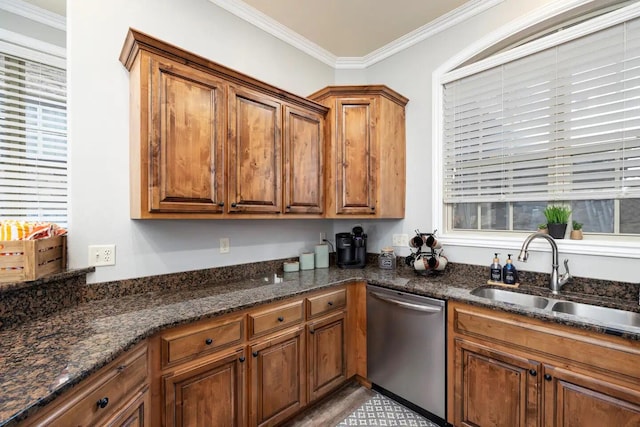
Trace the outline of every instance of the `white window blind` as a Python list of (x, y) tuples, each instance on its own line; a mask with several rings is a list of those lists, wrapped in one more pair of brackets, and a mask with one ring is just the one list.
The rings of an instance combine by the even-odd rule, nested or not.
[(446, 83), (443, 91), (444, 191), (444, 203), (514, 201), (544, 201), (640, 197), (640, 19), (634, 19), (502, 64), (498, 66)]
[(0, 220), (8, 218), (54, 222), (61, 225), (67, 225), (67, 155), (66, 70), (0, 52)]

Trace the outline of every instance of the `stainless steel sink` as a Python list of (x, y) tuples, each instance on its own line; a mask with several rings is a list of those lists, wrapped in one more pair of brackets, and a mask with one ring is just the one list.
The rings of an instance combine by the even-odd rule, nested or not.
[(605, 323), (614, 323), (620, 325), (635, 327), (640, 327), (640, 313), (631, 312), (617, 309), (567, 301), (558, 301), (551, 308), (552, 311), (574, 315), (599, 321)]
[(544, 309), (548, 304), (549, 300), (546, 298), (533, 295), (519, 293), (506, 290), (491, 288), (480, 287), (473, 290), (470, 294), (480, 297), (486, 298), (497, 301), (535, 308)]

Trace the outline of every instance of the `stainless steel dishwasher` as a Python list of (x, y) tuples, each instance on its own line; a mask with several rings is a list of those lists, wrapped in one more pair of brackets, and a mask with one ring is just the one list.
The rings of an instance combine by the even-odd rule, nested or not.
[(376, 389), (398, 398), (402, 404), (408, 402), (418, 407), (424, 415), (441, 425), (446, 425), (445, 418), (446, 374), (445, 301), (369, 285), (367, 289), (367, 343), (368, 377)]

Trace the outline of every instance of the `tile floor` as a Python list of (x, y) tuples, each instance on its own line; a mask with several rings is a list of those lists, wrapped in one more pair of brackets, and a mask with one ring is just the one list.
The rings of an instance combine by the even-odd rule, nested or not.
[(425, 418), (385, 396), (375, 392), (374, 396), (363, 404), (335, 427), (352, 426), (397, 426), (420, 427), (439, 427)]

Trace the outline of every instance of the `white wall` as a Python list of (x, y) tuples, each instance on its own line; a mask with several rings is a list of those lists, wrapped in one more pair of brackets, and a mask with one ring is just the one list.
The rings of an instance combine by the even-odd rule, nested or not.
[[(87, 266), (87, 246), (91, 244), (116, 244), (116, 266), (100, 267), (88, 277), (90, 283), (296, 256), (304, 249), (312, 249), (321, 231), (331, 232), (330, 221), (320, 220), (149, 221), (129, 220), (129, 138), (128, 134), (129, 100), (129, 75), (118, 59), (128, 28), (132, 27), (251, 76), (300, 95), (309, 94), (335, 81), (333, 69), (204, 0), (118, 0), (108, 1), (87, 0), (68, 2), (67, 31), (70, 162), (70, 207), (69, 261), (72, 268)], [(231, 253), (222, 255), (218, 250), (220, 237), (231, 238)]]
[[(367, 69), (366, 84), (384, 83), (410, 99), (406, 112), (407, 140), (407, 187), (406, 216), (403, 221), (377, 224), (376, 239), (370, 239), (369, 247), (374, 248), (390, 244), (390, 234), (402, 232), (412, 234), (416, 228), (426, 232), (434, 228), (432, 195), (433, 175), (431, 171), (432, 144), (437, 142), (432, 139), (432, 75), (434, 71), (470, 46), (478, 43), (512, 21), (519, 19), (537, 9), (553, 2), (549, 0), (506, 0), (497, 6), (442, 32)], [(577, 255), (563, 255), (562, 249), (578, 251), (573, 242), (560, 242), (560, 257), (569, 259), (572, 273), (576, 276), (633, 282), (640, 282), (640, 263), (637, 259), (627, 258)], [(500, 252), (503, 262), (509, 252), (516, 258), (523, 239), (506, 239), (500, 243), (465, 245), (445, 245), (445, 252), (451, 261), (488, 266), (492, 260), (494, 252)], [(519, 268), (530, 271), (551, 272), (551, 256), (547, 243), (533, 246), (540, 248), (542, 252), (532, 252), (526, 264), (514, 262)], [(409, 248), (396, 248), (396, 254), (409, 255)]]

